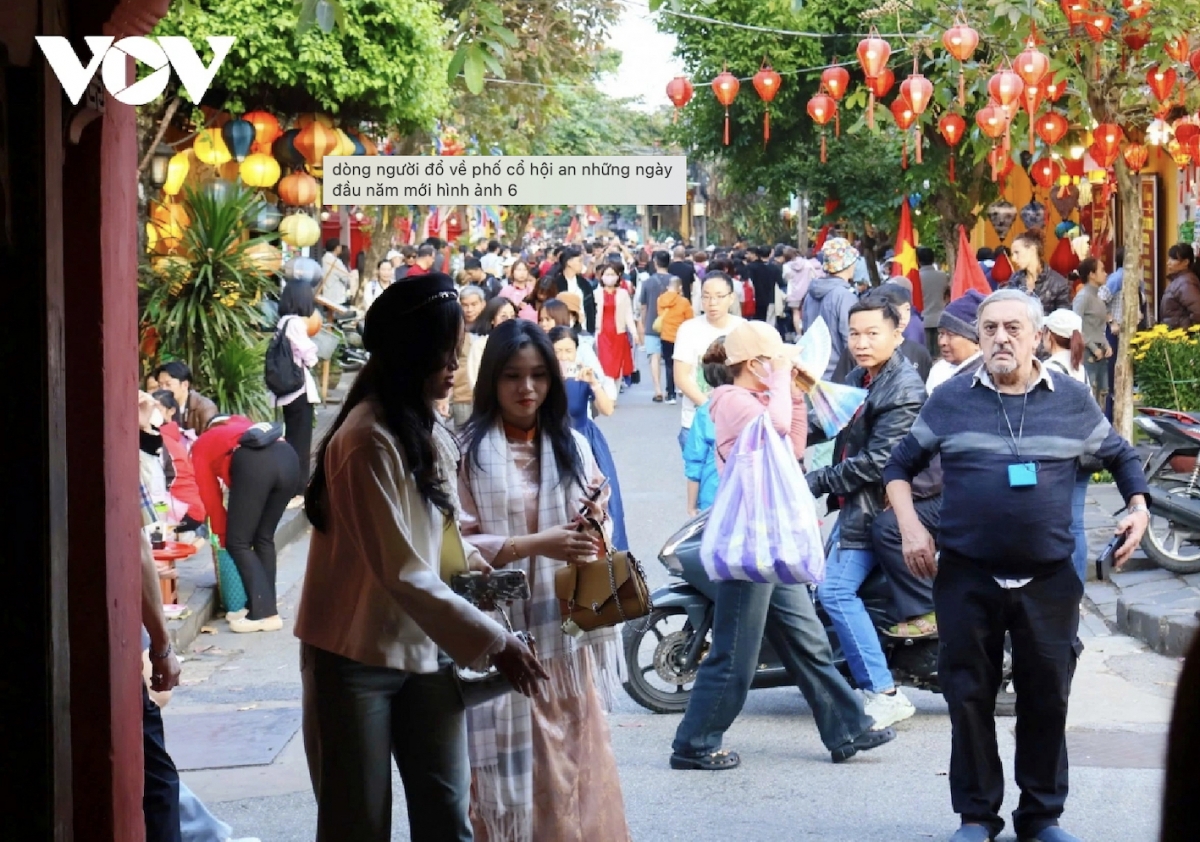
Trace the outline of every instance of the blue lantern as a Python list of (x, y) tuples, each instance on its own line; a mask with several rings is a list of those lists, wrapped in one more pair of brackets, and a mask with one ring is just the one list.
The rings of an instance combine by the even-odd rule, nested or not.
[(305, 160), (294, 145), (294, 140), (300, 129), (289, 129), (272, 143), (272, 154), (280, 164), (296, 170), (305, 165)]
[(918, 205), (921, 200), (921, 194), (917, 193), (913, 193), (909, 195), (908, 200), (911, 209), (916, 209)]
[(221, 129), (221, 137), (237, 162), (242, 162), (248, 155), (256, 134), (253, 124), (240, 118), (227, 122)]

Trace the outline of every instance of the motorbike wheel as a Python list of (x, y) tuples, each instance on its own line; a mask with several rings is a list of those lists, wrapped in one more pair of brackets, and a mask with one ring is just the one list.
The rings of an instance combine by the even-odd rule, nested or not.
[(695, 677), (695, 670), (685, 671), (680, 668), (680, 663), (694, 634), (694, 630), (683, 608), (674, 607), (662, 609), (654, 609), (646, 619), (624, 624), (623, 639), (628, 679), (624, 684), (625, 690), (635, 702), (654, 713), (681, 713), (686, 709)]
[[(1148, 557), (1160, 567), (1175, 573), (1188, 574), (1200, 572), (1200, 533), (1194, 532), (1159, 515), (1152, 514), (1150, 522), (1141, 542), (1141, 547)], [(1169, 483), (1160, 481), (1156, 485), (1156, 491), (1200, 498), (1200, 489), (1189, 488), (1188, 483)]]

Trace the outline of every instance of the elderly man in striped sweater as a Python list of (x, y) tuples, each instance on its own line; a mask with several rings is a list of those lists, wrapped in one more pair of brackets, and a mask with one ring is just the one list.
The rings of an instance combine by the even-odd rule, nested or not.
[[(1069, 690), (1081, 644), (1077, 637), (1082, 583), (1072, 567), (1072, 494), (1079, 457), (1094, 456), (1111, 472), (1128, 507), (1116, 531), (1128, 533), (1115, 555), (1119, 567), (1137, 546), (1149, 522), (1148, 491), (1135, 450), (1111, 428), (1085, 386), (1040, 365), (1034, 354), (1044, 318), (1041, 303), (1019, 290), (1001, 290), (979, 304), (977, 320), (983, 366), (973, 374), (951, 378), (930, 396), (908, 436), (895, 447), (883, 475), (900, 526), (906, 563), (915, 574), (934, 579), (933, 593), (940, 635), (939, 678), (950, 712), (952, 728), (950, 783), (953, 808), (963, 821), (951, 842), (989, 842), (1001, 832), (1004, 777), (995, 735), (994, 703), (1000, 682), (1005, 632), (1010, 634), (1017, 705), (1015, 776), (1022, 793), (1013, 821), (1020, 842), (1080, 842), (1057, 825), (1069, 790), (1065, 732)], [(938, 558), (931, 538), (914, 511), (910, 481), (940, 452), (944, 477)]]

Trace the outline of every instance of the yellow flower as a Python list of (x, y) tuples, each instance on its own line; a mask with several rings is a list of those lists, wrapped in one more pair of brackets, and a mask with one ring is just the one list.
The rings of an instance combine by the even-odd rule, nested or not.
[(1143, 353), (1134, 354), (1133, 359), (1136, 361), (1141, 361), (1145, 359), (1146, 355), (1143, 351)]
[(1191, 333), (1195, 333), (1200, 332), (1200, 324), (1190, 326), (1187, 330)]

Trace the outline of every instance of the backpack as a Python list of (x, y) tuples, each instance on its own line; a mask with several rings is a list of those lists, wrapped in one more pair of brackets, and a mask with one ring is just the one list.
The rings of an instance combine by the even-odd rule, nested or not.
[(755, 292), (753, 284), (750, 280), (742, 280), (744, 297), (742, 304), (742, 316), (745, 318), (754, 318), (756, 311), (756, 301)]
[(264, 360), (264, 378), (267, 388), (275, 395), (280, 397), (296, 392), (305, 386), (304, 372), (300, 365), (294, 361), (292, 344), (287, 337), (284, 325), (286, 319), (281, 321), (267, 348)]

